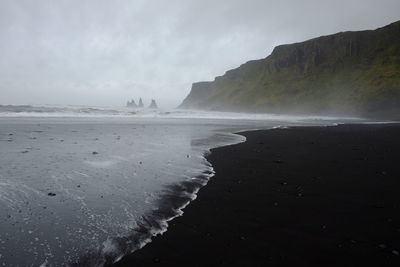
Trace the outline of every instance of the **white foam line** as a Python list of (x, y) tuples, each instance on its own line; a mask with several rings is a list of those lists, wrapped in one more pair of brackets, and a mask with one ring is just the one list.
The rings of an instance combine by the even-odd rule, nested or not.
[(90, 176), (84, 173), (74, 170), (73, 172), (77, 174), (81, 175), (85, 177), (90, 177)]
[[(193, 201), (197, 199), (197, 195), (200, 190), (207, 185), (211, 178), (215, 176), (215, 171), (211, 163), (207, 160), (205, 156), (211, 154), (211, 149), (213, 149), (243, 143), (247, 141), (246, 137), (238, 133), (259, 130), (270, 130), (280, 128), (286, 128), (286, 126), (278, 126), (264, 129), (247, 129), (235, 132), (236, 133), (222, 133), (222, 134), (227, 135), (233, 136), (240, 137), (236, 142), (232, 142), (228, 144), (216, 145), (210, 148), (205, 150), (202, 157), (207, 167), (206, 171), (209, 172), (206, 176), (203, 171), (202, 175), (205, 175), (206, 179), (203, 185), (195, 190), (190, 196), (191, 199), (175, 210), (176, 215), (170, 217), (163, 220), (159, 222), (161, 226), (161, 230), (156, 231), (152, 232), (150, 237), (146, 239), (140, 244), (138, 248), (134, 248), (130, 253), (141, 249), (151, 242), (154, 237), (158, 235), (163, 235), (168, 229), (168, 223), (176, 218), (184, 215), (184, 209)], [(313, 127), (336, 126), (338, 124), (333, 123), (329, 125), (317, 125)], [(125, 255), (123, 255), (116, 258), (114, 262), (115, 263), (121, 260)], [(313, 126), (304, 126), (307, 127), (311, 127)], [(219, 131), (217, 134), (221, 134)], [(296, 127), (295, 125), (291, 127)], [(287, 128), (291, 128), (290, 126)]]

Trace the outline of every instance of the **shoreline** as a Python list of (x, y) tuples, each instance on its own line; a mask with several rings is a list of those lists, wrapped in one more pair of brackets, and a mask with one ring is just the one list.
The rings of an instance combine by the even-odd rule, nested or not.
[[(256, 266), (267, 264), (274, 266), (292, 264), (307, 266), (356, 266), (373, 262), (385, 267), (400, 264), (400, 218), (398, 214), (400, 199), (393, 192), (400, 193), (400, 182), (393, 177), (400, 172), (395, 163), (396, 153), (400, 152), (400, 145), (396, 139), (400, 132), (399, 124), (341, 125), (333, 127), (291, 127), (287, 129), (262, 130), (238, 133), (246, 137), (247, 142), (214, 149), (206, 158), (212, 165), (216, 173), (204, 188), (198, 192), (197, 197), (184, 211), (184, 216), (178, 217), (169, 223), (168, 231), (161, 235), (154, 237), (152, 243), (124, 258), (114, 266), (142, 266), (193, 265), (197, 266), (214, 265)], [(365, 218), (375, 223), (377, 228), (365, 227)], [(386, 212), (390, 215), (386, 222), (381, 218)], [(378, 168), (390, 169), (391, 171), (384, 170), (378, 175)], [(379, 176), (385, 176), (385, 180), (379, 184)], [(346, 180), (346, 175), (354, 180)], [(309, 164), (314, 160), (318, 164)]]

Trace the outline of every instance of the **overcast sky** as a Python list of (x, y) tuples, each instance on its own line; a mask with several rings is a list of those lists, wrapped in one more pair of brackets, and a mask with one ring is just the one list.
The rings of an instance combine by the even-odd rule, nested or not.
[(62, 104), (108, 106), (122, 106), (130, 98), (142, 97), (147, 103), (154, 97), (162, 107), (170, 108), (178, 105), (190, 90), (191, 82), (210, 80), (247, 61), (266, 57), (276, 45), (301, 41), (315, 37), (347, 30), (375, 29), (400, 19), (400, 0), (338, 0), (334, 1), (316, 0), (85, 0), (0, 0), (0, 104)]

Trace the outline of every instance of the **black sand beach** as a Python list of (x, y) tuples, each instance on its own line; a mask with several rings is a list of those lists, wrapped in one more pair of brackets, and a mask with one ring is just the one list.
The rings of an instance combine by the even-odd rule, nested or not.
[(197, 198), (184, 211), (184, 215), (172, 221), (167, 232), (157, 237), (144, 248), (124, 258), (115, 266), (327, 266), (400, 266), (400, 125), (351, 125), (325, 128), (315, 127), (270, 130), (241, 133), (248, 138), (246, 143), (214, 149), (208, 158), (217, 173), (199, 193)]

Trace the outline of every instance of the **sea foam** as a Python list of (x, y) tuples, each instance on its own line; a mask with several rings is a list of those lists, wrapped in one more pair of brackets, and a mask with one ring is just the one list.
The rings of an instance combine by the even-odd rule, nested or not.
[(86, 266), (99, 266), (116, 261), (126, 254), (141, 248), (155, 236), (166, 231), (170, 220), (185, 213), (183, 208), (196, 198), (198, 192), (215, 173), (205, 157), (211, 148), (243, 142), (246, 138), (233, 133), (251, 129), (269, 129), (274, 127), (322, 125), (352, 121), (348, 119), (276, 115), (264, 114), (260, 115), (185, 111), (140, 110), (63, 107), (20, 107), (0, 106), (0, 222), (2, 230), (0, 234), (0, 264), (13, 265), (30, 265), (63, 266), (67, 265)]

